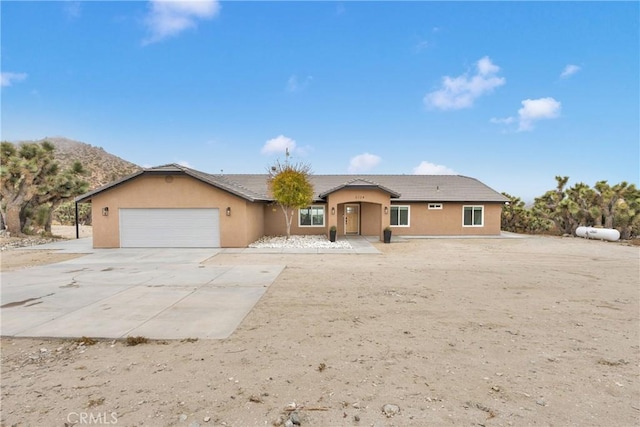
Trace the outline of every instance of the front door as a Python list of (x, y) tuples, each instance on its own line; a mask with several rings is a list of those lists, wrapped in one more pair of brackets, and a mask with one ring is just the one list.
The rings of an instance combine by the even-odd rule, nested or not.
[(359, 205), (345, 205), (345, 234), (359, 234), (359, 220), (360, 216), (359, 211)]

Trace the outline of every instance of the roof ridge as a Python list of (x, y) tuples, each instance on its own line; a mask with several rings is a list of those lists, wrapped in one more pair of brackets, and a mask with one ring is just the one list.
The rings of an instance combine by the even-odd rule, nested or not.
[[(390, 194), (393, 199), (416, 201), (438, 201), (443, 202), (455, 200), (473, 201), (477, 200), (490, 201), (504, 201), (504, 196), (478, 179), (462, 175), (390, 174), (311, 174), (310, 178), (314, 186), (314, 193), (322, 199), (328, 195), (345, 187), (360, 188), (375, 187)], [(171, 174), (181, 173), (252, 202), (272, 201), (268, 188), (268, 173), (256, 174), (212, 174), (175, 163), (167, 164), (143, 169), (133, 174), (77, 197), (75, 201), (88, 201), (96, 194), (143, 174), (155, 175), (164, 173)]]

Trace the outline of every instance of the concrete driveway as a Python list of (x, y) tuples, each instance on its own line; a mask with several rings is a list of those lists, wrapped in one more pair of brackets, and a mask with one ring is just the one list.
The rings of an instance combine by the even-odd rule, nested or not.
[(219, 252), (214, 249), (114, 249), (94, 250), (84, 246), (80, 240), (40, 246), (38, 250), (56, 248), (64, 252), (93, 252), (79, 258), (59, 263), (11, 272), (2, 273), (0, 318), (2, 336), (33, 337), (81, 337), (120, 338), (130, 336), (143, 336), (156, 339), (211, 338), (226, 338), (235, 330), (283, 269), (284, 265), (253, 265), (231, 266), (204, 265), (200, 263)]

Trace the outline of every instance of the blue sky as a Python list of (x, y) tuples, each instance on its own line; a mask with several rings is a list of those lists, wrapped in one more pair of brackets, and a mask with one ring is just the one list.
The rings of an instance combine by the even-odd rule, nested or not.
[(90, 143), (144, 167), (176, 162), (210, 173), (261, 173), (289, 147), (293, 160), (309, 163), (316, 174), (368, 173), (377, 174), (453, 173), (475, 177), (497, 190), (530, 200), (555, 186), (555, 175), (569, 175), (570, 182), (625, 181), (638, 184), (640, 170), (639, 2), (213, 2), (125, 2), (21, 2), (1, 1), (2, 140), (16, 141), (62, 136)]

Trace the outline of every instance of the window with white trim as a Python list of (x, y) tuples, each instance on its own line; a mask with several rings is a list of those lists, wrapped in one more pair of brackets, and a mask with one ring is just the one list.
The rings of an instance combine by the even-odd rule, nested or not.
[(323, 227), (325, 223), (325, 210), (324, 206), (310, 206), (310, 207), (299, 209), (299, 227)]
[(390, 226), (407, 227), (410, 225), (410, 206), (390, 206)]
[(484, 206), (463, 206), (463, 227), (483, 227), (483, 218)]
[(443, 204), (441, 203), (429, 203), (428, 205), (428, 209), (436, 209), (440, 210), (443, 209)]

